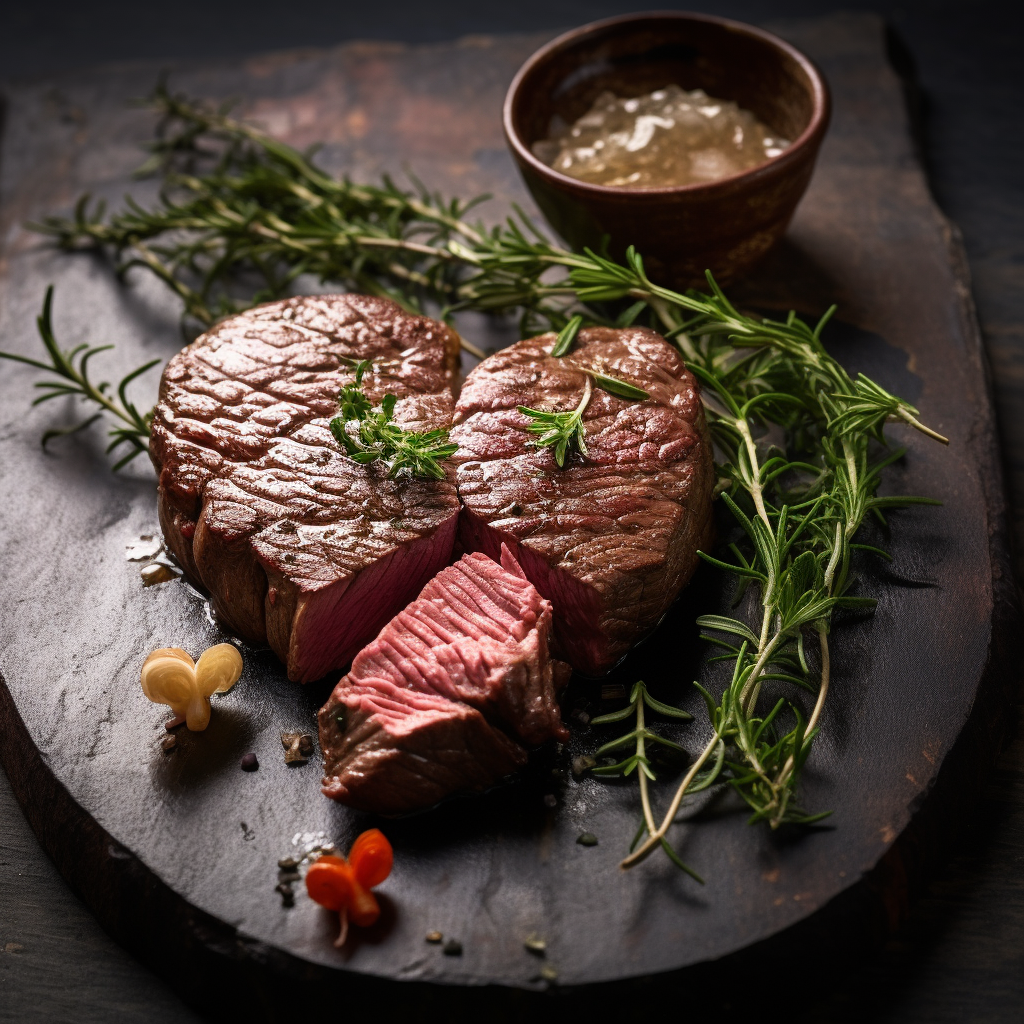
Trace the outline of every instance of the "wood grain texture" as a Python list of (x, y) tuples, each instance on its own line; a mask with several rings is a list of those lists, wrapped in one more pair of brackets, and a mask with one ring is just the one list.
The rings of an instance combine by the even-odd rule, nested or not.
[[(942, 762), (969, 706), (956, 686), (963, 678), (948, 672), (955, 661), (943, 660), (957, 653), (964, 668), (973, 661), (980, 668), (988, 648), (987, 627), (992, 607), (1005, 606), (1008, 615), (1013, 612), (1010, 596), (971, 575), (965, 567), (994, 563), (989, 543), (994, 545), (994, 562), (998, 568), (1005, 563), (1005, 539), (1000, 532), (998, 466), (994, 463), (990, 416), (976, 335), (972, 333), (971, 313), (964, 294), (965, 279), (958, 265), (956, 243), (944, 237), (944, 225), (931, 204), (916, 166), (910, 160), (905, 125), (899, 120), (879, 126), (872, 113), (880, 108), (898, 113), (898, 104), (878, 102), (892, 98), (896, 80), (886, 71), (881, 55), (876, 25), (875, 35), (862, 23), (841, 22), (806, 30), (802, 43), (824, 64), (839, 95), (839, 78), (849, 87), (843, 122), (846, 132), (838, 132), (826, 152), (821, 175), (791, 234), (792, 241), (756, 285), (752, 285), (747, 296), (763, 304), (779, 301), (781, 295), (800, 308), (815, 312), (834, 297), (844, 300), (843, 317), (853, 325), (833, 336), (851, 358), (863, 360), (863, 368), (878, 374), (883, 382), (906, 391), (920, 389), (910, 399), (919, 401), (931, 421), (957, 435), (957, 440), (980, 458), (973, 465), (957, 467), (955, 493), (950, 493), (944, 513), (925, 527), (927, 543), (922, 549), (918, 532), (927, 521), (914, 515), (904, 537), (913, 537), (913, 544), (895, 537), (902, 563), (897, 563), (897, 575), (906, 579), (927, 578), (928, 573), (950, 572), (946, 590), (969, 580), (976, 588), (967, 593), (955, 620), (947, 620), (952, 631), (944, 640), (948, 646), (936, 655), (928, 675), (917, 680), (906, 680), (898, 665), (875, 665), (869, 667), (862, 661), (870, 649), (867, 646), (868, 633), (875, 637), (889, 629), (898, 613), (918, 601), (930, 601), (932, 591), (912, 590), (910, 599), (893, 579), (873, 581), (892, 597), (893, 605), (870, 625), (853, 629), (844, 639), (847, 658), (854, 660), (858, 675), (885, 677), (891, 668), (888, 680), (908, 684), (902, 690), (897, 685), (875, 692), (889, 692), (893, 703), (887, 709), (893, 713), (884, 718), (890, 754), (898, 752), (899, 768), (910, 778), (905, 792), (882, 792), (877, 797), (883, 804), (890, 794), (896, 797), (896, 807), (869, 806), (868, 813), (889, 812), (880, 821), (879, 835), (867, 838), (866, 846), (872, 850), (860, 864), (851, 864), (853, 875), (863, 874), (886, 847), (889, 847), (935, 777), (937, 763)], [(65, 517), (58, 511), (56, 524), (67, 536), (55, 532), (48, 537), (49, 548), (75, 552), (71, 559), (61, 561), (58, 574), (49, 581), (55, 584), (74, 578), (84, 567), (107, 581), (118, 581), (113, 572), (124, 568), (118, 548), (132, 531), (145, 528), (146, 481), (121, 485), (112, 500), (110, 482), (102, 474), (99, 461), (71, 466), (46, 462), (46, 479), (37, 483), (39, 500), (59, 509), (53, 494), (72, 489), (81, 494), (87, 516), (84, 531), (80, 517), (82, 508)], [(68, 89), (70, 103), (54, 98), (56, 116), (42, 123), (54, 131), (51, 138), (55, 178), (49, 185), (26, 173), (13, 179), (20, 183), (21, 193), (8, 203), (6, 194), (4, 210), (34, 211), (32, 204), (52, 209), (57, 193), (66, 201), (93, 173), (107, 176), (107, 189), (114, 193), (124, 185), (110, 166), (94, 155), (89, 166), (89, 147), (109, 155), (117, 149), (110, 146), (119, 139), (125, 142), (123, 166), (127, 166), (131, 133), (145, 136), (136, 114), (126, 118), (112, 104), (106, 108), (100, 101), (117, 96), (131, 82), (96, 82), (79, 87), (79, 95)], [(74, 817), (75, 803), (91, 802), (94, 818), (116, 817), (117, 806), (104, 798), (105, 783), (114, 774), (134, 780), (163, 771), (158, 759), (154, 768), (151, 745), (143, 743), (132, 721), (126, 721), (115, 714), (114, 698), (106, 698), (110, 711), (105, 717), (101, 712), (94, 733), (72, 737), (79, 745), (70, 751), (55, 743), (52, 730), (45, 745), (51, 770), (65, 771), (76, 801), (68, 801), (68, 788), (47, 788), (45, 781), (27, 776), (46, 772), (42, 764), (29, 764), (28, 760), (7, 769), (11, 771), (16, 788), (24, 795), (30, 790), (52, 802), (51, 809), (63, 806)], [(103, 832), (83, 825), (84, 832), (79, 838), (78, 854), (91, 852), (99, 859), (90, 865), (86, 856), (76, 865), (68, 855), (61, 860), (64, 873), (74, 877), (89, 898), (103, 902), (103, 912), (115, 929), (119, 913), (125, 918), (119, 923), (130, 930), (133, 916), (126, 893), (145, 894), (170, 920), (197, 937), (197, 955), (216, 946), (230, 955), (241, 956), (240, 977), (250, 977), (246, 970), (253, 961), (275, 960), (265, 947), (243, 938), (251, 922), (243, 924), (243, 937), (225, 935), (215, 922), (198, 915), (184, 921), (175, 899), (148, 878), (142, 866), (123, 856), (123, 849), (112, 847)], [(819, 906), (845, 886), (808, 870), (809, 861), (827, 861), (831, 872), (846, 869), (839, 867), (842, 857), (851, 855), (848, 830), (823, 858), (821, 848), (830, 838), (819, 837), (791, 847), (760, 843), (750, 832), (733, 827), (738, 824), (732, 817), (714, 825), (720, 840), (728, 828), (730, 852), (740, 857), (744, 868), (734, 878), (742, 885), (745, 878), (756, 882), (758, 868), (763, 875), (772, 876), (779, 869), (774, 881), (764, 878), (765, 885), (776, 885), (781, 880), (782, 908), (775, 916), (764, 935), (802, 917), (805, 907)], [(5, 342), (11, 335), (15, 312), (20, 306), (23, 314), (36, 302), (30, 284), (47, 272), (59, 273), (62, 287), (69, 282), (81, 307), (83, 304), (95, 317), (86, 317), (78, 325), (64, 323), (74, 329), (95, 331), (99, 322), (108, 331), (119, 331), (129, 352), (132, 333), (147, 333), (146, 327), (128, 322), (103, 322), (104, 303), (113, 303), (115, 289), (107, 284), (100, 270), (82, 269), (82, 263), (55, 261), (49, 255), (27, 252), (32, 241), (14, 231), (14, 244), (7, 250), (16, 257), (22, 247), (21, 262), (11, 260), (6, 297)], [(74, 656), (84, 637), (84, 649), (91, 663), (71, 679), (103, 707), (102, 688), (88, 690), (93, 673), (111, 669), (129, 679), (134, 645), (140, 642), (138, 633), (127, 638), (113, 655), (96, 640), (90, 641), (73, 614), (57, 616), (72, 638), (61, 650), (39, 651), (39, 644), (32, 648), (38, 678), (60, 677), (62, 657)], [(269, 96), (282, 89), (282, 81), (306, 83), (306, 92), (293, 93), (282, 103), (282, 131), (294, 141), (302, 141), (302, 118), (293, 113), (311, 105), (314, 110), (326, 110), (308, 98), (318, 87), (306, 60), (330, 63), (328, 58), (284, 59), (276, 67), (250, 66), (247, 73), (263, 74), (251, 91)], [(849, 889), (848, 896), (838, 902), (846, 906), (833, 908), (861, 919), (881, 904), (895, 921), (901, 912), (906, 886), (903, 882), (910, 864), (910, 878), (916, 876), (912, 845), (904, 843), (898, 855), (890, 854), (881, 872), (875, 871), (868, 883), (878, 886), (885, 899), (881, 903), (864, 901), (869, 892), (863, 885)], [(180, 596), (173, 599), (163, 592), (142, 594), (118, 583), (119, 594), (112, 598), (109, 613), (117, 614), (118, 601), (130, 594), (133, 613), (138, 613), (147, 630), (166, 629), (168, 621), (200, 641), (209, 632), (198, 607), (182, 611)], [(842, 725), (837, 750), (825, 750), (822, 777), (811, 777), (809, 799), (849, 799), (828, 776), (843, 769), (843, 755), (867, 739), (870, 724), (860, 719), (863, 708), (854, 701), (840, 705), (830, 726)], [(993, 684), (981, 693), (981, 705), (971, 723), (974, 732), (967, 737), (976, 747), (961, 747), (955, 755), (962, 763), (953, 765), (953, 779), (963, 781), (990, 737), (986, 730), (994, 727), (1003, 696), (998, 684), (1003, 680), (991, 673), (988, 681)], [(180, 793), (185, 787), (217, 799), (202, 773), (212, 767), (201, 763), (201, 755), (185, 761), (186, 767), (165, 773), (160, 790), (165, 809), (180, 809), (186, 804)], [(930, 460), (936, 457), (919, 443), (913, 445), (904, 478), (896, 486), (935, 492), (937, 483), (950, 480), (950, 467)], [(422, 149), (422, 163), (414, 162), (422, 174), (425, 163), (438, 184), (448, 182), (447, 190), (463, 190), (464, 182), (480, 175), (481, 160), (469, 153), (469, 159), (446, 164), (428, 146)], [(694, 903), (689, 891), (677, 891), (677, 897), (687, 904), (688, 926), (702, 933), (698, 957), (713, 951), (713, 942), (708, 944), (706, 919), (700, 916), (710, 907), (717, 918), (726, 889), (732, 880), (719, 878), (723, 888), (699, 895), (703, 905)], [(951, 364), (962, 371), (948, 380), (921, 379), (913, 371), (922, 365), (908, 367), (906, 352), (913, 356), (927, 339), (934, 357), (935, 347), (954, 341), (953, 347), (944, 351)], [(904, 700), (918, 707), (928, 706), (931, 732), (925, 738), (939, 744), (931, 747), (919, 744), (920, 755), (906, 744), (907, 737), (899, 733), (899, 713)], [(517, 796), (500, 808), (506, 816), (518, 819), (519, 832), (506, 839), (512, 843), (539, 830), (545, 834), (545, 815), (529, 802), (516, 803)], [(162, 328), (166, 339), (171, 333), (167, 304), (155, 314), (151, 303), (121, 306), (123, 318), (134, 315), (148, 322), (150, 338)], [(307, 713), (292, 693), (275, 687), (272, 666), (260, 664), (260, 671), (275, 696), (274, 715)], [(37, 807), (29, 809), (37, 829), (43, 830), (47, 848), (60, 849), (68, 823), (52, 819), (47, 823)], [(206, 857), (203, 864), (189, 864), (192, 902), (203, 902), (218, 880), (194, 877), (217, 866)], [(194, 71), (197, 83), (183, 83), (194, 91), (237, 91), (240, 73), (213, 82)], [(616, 844), (632, 829), (624, 821), (609, 822), (609, 830), (602, 835), (602, 849), (608, 851), (607, 868), (613, 864)], [(893, 774), (896, 761), (866, 768), (860, 780), (870, 787), (872, 776), (884, 791), (897, 776)], [(366, 61), (387, 64), (388, 51), (356, 49), (343, 60), (356, 67), (359, 75), (364, 74)], [(13, 441), (38, 462), (38, 455), (32, 450), (36, 423), (9, 428)], [(229, 721), (223, 738), (236, 745), (250, 741), (243, 715), (225, 716)], [(31, 618), (16, 620), (24, 634), (53, 635), (45, 630), (47, 619), (38, 610), (23, 612)], [(947, 282), (940, 309), (928, 308), (929, 296), (921, 281), (935, 284), (933, 274)], [(758, 926), (744, 918), (743, 928), (734, 918), (729, 927), (742, 943), (759, 937)], [(501, 955), (518, 957), (513, 963), (535, 970), (518, 945), (522, 936), (515, 935)], [(357, 162), (369, 152), (345, 151), (346, 139), (338, 141), (339, 151), (332, 158)], [(97, 891), (95, 869), (100, 864), (112, 876), (111, 884), (102, 892)], [(550, 842), (574, 838), (557, 819), (551, 824)], [(92, 781), (81, 779), (78, 768), (92, 768), (97, 757), (106, 760)], [(897, 306), (909, 295), (915, 301), (908, 320), (901, 320)], [(622, 971), (621, 943), (615, 947), (613, 964), (605, 977)], [(238, 855), (226, 836), (217, 837), (217, 852), (230, 850), (232, 858)], [(10, 644), (3, 652), (5, 677), (12, 683)], [(861, 244), (865, 236), (878, 242), (881, 248), (866, 255)], [(262, 870), (277, 853), (261, 843)], [(694, 830), (693, 849), (699, 852), (703, 835), (711, 829)], [(977, 512), (983, 506), (992, 517), (989, 526), (976, 520)], [(955, 527), (959, 551), (951, 552), (948, 531)], [(75, 697), (75, 690), (67, 681), (61, 691), (69, 703)], [(235, 844), (246, 842), (246, 831), (256, 832), (254, 840), (261, 839), (259, 831), (245, 827), (240, 838), (236, 834)], [(500, 63), (492, 47), (484, 58), (491, 68)], [(17, 739), (17, 724), (8, 719), (8, 741)], [(504, 52), (510, 75), (518, 55), (513, 52)], [(897, 650), (892, 652), (897, 661), (911, 657), (913, 650)], [(461, 80), (457, 73), (440, 79), (444, 87)], [(37, 110), (46, 115), (46, 100), (34, 96)], [(256, 870), (248, 869), (246, 884), (258, 884)], [(808, 879), (820, 887), (810, 892), (798, 887)], [(274, 100), (259, 98), (265, 111), (274, 111)], [(174, 832), (162, 834), (165, 847), (173, 847)], [(630, 904), (644, 916), (650, 901)], [(471, 855), (480, 851), (472, 836), (466, 836)], [(281, 786), (288, 777), (274, 772), (273, 786)], [(882, 133), (886, 145), (876, 147), (864, 143), (878, 143), (874, 133)], [(413, 130), (414, 151), (422, 141), (422, 132)], [(460, 822), (447, 817), (442, 824), (458, 830)], [(448, 975), (455, 981), (460, 969), (473, 971), (462, 963)], [(23, 701), (21, 707), (39, 708), (38, 699)], [(266, 706), (248, 705), (246, 711), (264, 713)], [(96, 279), (75, 282), (76, 275), (94, 274)], [(228, 760), (216, 769), (227, 779)], [(374, 950), (357, 951), (372, 963)], [(417, 837), (406, 833), (412, 855)], [(624, 906), (636, 897), (619, 892)], [(97, 289), (109, 288), (109, 297), (96, 297)], [(142, 799), (133, 806), (133, 813), (146, 809)], [(15, 151), (15, 160), (6, 162), (8, 171), (25, 149)], [(480, 99), (459, 93), (462, 103)], [(927, 616), (934, 616), (940, 609), (927, 605)], [(576, 898), (590, 898), (590, 892), (568, 894)], [(878, 261), (882, 249), (893, 262)], [(866, 292), (877, 298), (877, 302), (862, 300)], [(380, 112), (380, 120), (387, 126), (387, 110)], [(149, 821), (157, 826), (159, 815), (149, 814)], [(994, 493), (983, 494), (986, 480)], [(80, 176), (68, 184), (69, 171)], [(535, 800), (545, 787), (531, 791)], [(936, 678), (949, 684), (935, 688)], [(1, 609), (5, 616), (11, 612), (10, 604)], [(568, 982), (574, 979), (560, 964)], [(294, 969), (294, 965), (277, 963), (278, 967)], [(20, 283), (23, 287), (15, 290), (9, 282)], [(648, 935), (657, 935), (656, 928), (649, 928)], [(389, 80), (382, 72), (377, 82)], [(96, 564), (107, 559), (107, 569)], [(59, 610), (82, 613), (80, 608)], [(911, 763), (902, 756), (911, 751)], [(557, 898), (560, 900), (567, 896), (561, 889)], [(837, 130), (841, 107), (837, 104)], [(494, 175), (500, 185), (506, 178)], [(529, 45), (529, 40), (509, 45)], [(448, 60), (448, 71), (457, 61)], [(69, 737), (57, 734), (56, 739), (65, 740)], [(306, 951), (316, 958), (318, 950)], [(606, 847), (604, 834), (611, 835)], [(128, 848), (138, 851), (134, 841)], [(5, 176), (5, 188), (12, 179)], [(486, 169), (488, 156), (481, 161)], [(380, 142), (387, 149), (387, 138)], [(285, 836), (278, 827), (278, 838)]]

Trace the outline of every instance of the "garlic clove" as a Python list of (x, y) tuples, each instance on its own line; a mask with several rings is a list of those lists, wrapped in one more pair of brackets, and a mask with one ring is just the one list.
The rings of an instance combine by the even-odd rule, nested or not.
[(191, 658), (185, 651), (174, 648), (156, 650), (146, 659), (141, 672), (141, 684), (143, 692), (150, 701), (168, 705), (177, 713), (184, 711), (195, 691), (195, 668)]
[(207, 727), (211, 717), (211, 706), (209, 698), (197, 693), (189, 703), (185, 715), (187, 728), (191, 731), (204, 731)]
[(226, 692), (232, 688), (242, 674), (243, 662), (240, 653), (232, 644), (223, 643), (210, 648), (203, 653), (196, 666), (195, 673), (199, 693), (207, 697), (213, 694)]

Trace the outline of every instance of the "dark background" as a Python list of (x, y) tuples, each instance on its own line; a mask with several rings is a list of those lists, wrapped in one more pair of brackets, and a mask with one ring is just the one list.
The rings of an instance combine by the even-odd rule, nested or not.
[[(847, 10), (874, 11), (888, 19), (893, 62), (919, 86), (909, 94), (919, 130), (921, 151), (938, 203), (964, 233), (981, 325), (992, 364), (1020, 569), (1024, 537), (1024, 54), (1024, 4), (990, 0), (818, 3), (807, 0), (755, 0), (722, 4), (708, 0), (699, 9), (756, 23)], [(1019, 1022), (1024, 1020), (1024, 733), (1015, 717), (1008, 725), (1008, 741), (959, 836), (952, 853), (898, 935), (861, 963), (838, 967), (835, 983), (802, 1001), (799, 964), (777, 993), (766, 994), (766, 1007), (786, 1005), (786, 1017), (805, 1022)], [(323, 47), (353, 39), (446, 40), (469, 34), (554, 30), (654, 5), (570, 0), (522, 0), (500, 5), (461, 0), (348, 4), (316, 0), (235, 4), (180, 0), (172, 5), (135, 2), (72, 3), (67, 0), (16, 4), (0, 3), (0, 79), (44, 76), (105, 62), (232, 56), (282, 48)], [(0, 1021), (190, 1022), (198, 1019), (166, 985), (110, 940), (56, 873), (36, 842), (0, 773)]]

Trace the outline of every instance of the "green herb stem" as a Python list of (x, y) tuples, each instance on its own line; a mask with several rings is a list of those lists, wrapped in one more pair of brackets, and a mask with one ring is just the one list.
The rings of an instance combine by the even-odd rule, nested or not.
[(577, 406), (572, 410), (562, 412), (541, 410), (519, 406), (518, 411), (532, 421), (525, 427), (528, 432), (537, 435), (530, 445), (539, 448), (553, 448), (555, 461), (559, 468), (564, 468), (567, 457), (573, 453), (585, 459), (588, 454), (585, 439), (586, 430), (582, 417), (593, 395), (590, 375), (585, 377), (584, 392)]
[(82, 344), (68, 351), (60, 349), (53, 332), (52, 319), (53, 285), (47, 288), (41, 315), (37, 318), (37, 328), (50, 362), (0, 351), (0, 358), (28, 365), (45, 373), (49, 378), (34, 384), (42, 393), (32, 402), (33, 406), (61, 397), (77, 397), (101, 409), (69, 428), (49, 429), (41, 436), (44, 449), (51, 440), (79, 432), (89, 427), (105, 412), (114, 417), (116, 423), (108, 431), (110, 442), (107, 448), (108, 454), (126, 446), (129, 450), (114, 463), (113, 470), (119, 470), (140, 454), (147, 451), (152, 412), (140, 413), (127, 394), (128, 385), (161, 361), (156, 359), (143, 364), (122, 378), (116, 390), (116, 399), (110, 392), (110, 385), (106, 382), (93, 383), (89, 375), (89, 361), (99, 353), (112, 349), (113, 345), (93, 346)]

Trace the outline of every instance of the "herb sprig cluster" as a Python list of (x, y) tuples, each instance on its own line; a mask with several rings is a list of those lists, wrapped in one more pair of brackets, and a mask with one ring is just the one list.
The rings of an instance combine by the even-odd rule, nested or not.
[(43, 448), (53, 439), (70, 435), (86, 429), (106, 414), (114, 420), (108, 429), (109, 442), (106, 453), (119, 453), (112, 470), (118, 471), (147, 449), (153, 410), (141, 414), (127, 395), (128, 385), (161, 362), (158, 358), (138, 367), (122, 378), (114, 392), (107, 381), (94, 382), (89, 373), (89, 362), (97, 355), (115, 347), (111, 345), (93, 346), (83, 343), (67, 351), (61, 349), (55, 338), (52, 323), (53, 286), (49, 286), (46, 293), (41, 314), (37, 318), (37, 329), (49, 361), (45, 362), (18, 354), (0, 351), (1, 358), (31, 366), (47, 375), (45, 379), (34, 384), (41, 394), (32, 402), (33, 406), (58, 398), (71, 396), (98, 408), (95, 412), (70, 427), (47, 429), (42, 436)]
[[(71, 219), (50, 218), (40, 227), (66, 249), (99, 248), (113, 252), (122, 268), (145, 266), (182, 297), (185, 315), (204, 325), (253, 302), (284, 295), (301, 274), (392, 298), (412, 310), (519, 312), (522, 335), (558, 331), (553, 354), (568, 354), (582, 325), (648, 323), (672, 339), (703, 386), (705, 405), (718, 453), (719, 492), (736, 529), (722, 557), (703, 556), (738, 580), (734, 614), (701, 616), (699, 624), (730, 676), (718, 697), (701, 687), (708, 713), (703, 746), (658, 817), (654, 811), (645, 709), (662, 711), (639, 683), (621, 719), (634, 715), (636, 726), (604, 748), (633, 747), (635, 753), (615, 767), (638, 776), (644, 820), (626, 868), (660, 848), (682, 866), (667, 836), (686, 797), (716, 782), (727, 783), (747, 801), (755, 821), (810, 824), (823, 816), (799, 807), (796, 784), (816, 739), (830, 685), (829, 630), (838, 609), (870, 609), (871, 598), (856, 592), (851, 560), (858, 548), (885, 558), (886, 552), (856, 540), (866, 519), (923, 499), (877, 496), (881, 472), (903, 452), (886, 448), (884, 426), (896, 421), (945, 443), (945, 438), (921, 423), (915, 408), (862, 375), (851, 378), (820, 341), (832, 309), (812, 328), (792, 314), (783, 321), (750, 317), (736, 310), (709, 276), (710, 293), (680, 293), (650, 281), (640, 255), (631, 250), (621, 264), (595, 252), (572, 253), (553, 244), (520, 213), (494, 228), (466, 219), (476, 202), (446, 201), (419, 186), (406, 192), (387, 179), (377, 187), (333, 179), (310, 159), (218, 109), (193, 103), (160, 87), (151, 101), (162, 121), (145, 170), (163, 175), (161, 199), (150, 209), (132, 202), (111, 217), (83, 196)], [(523, 409), (533, 421), (529, 429), (564, 458), (574, 444), (585, 451), (580, 408), (562, 414)], [(359, 441), (345, 430), (340, 442), (369, 448), (378, 441), (362, 437), (363, 423), (386, 430), (390, 411), (370, 412), (353, 393), (350, 421), (359, 421)], [(773, 424), (783, 438), (775, 445), (764, 439)]]
[(398, 397), (389, 393), (384, 396), (379, 410), (375, 410), (362, 389), (363, 376), (373, 367), (369, 360), (353, 361), (355, 381), (343, 387), (339, 395), (339, 413), (329, 424), (333, 436), (349, 457), (364, 465), (380, 460), (388, 467), (388, 475), (393, 478), (407, 470), (413, 477), (444, 480), (446, 473), (441, 463), (453, 455), (459, 446), (450, 442), (448, 430), (439, 429), (423, 432), (410, 431), (395, 423), (393, 416)]
[[(522, 406), (517, 407), (518, 411), (532, 421), (525, 429), (537, 437), (529, 443), (534, 447), (543, 448), (552, 447), (556, 465), (563, 469), (569, 455), (574, 453), (584, 459), (588, 456), (585, 439), (586, 431), (583, 417), (592, 397), (594, 385), (618, 397), (636, 401), (648, 400), (650, 396), (647, 391), (632, 383), (587, 367), (576, 366), (585, 373), (584, 390), (577, 406), (573, 409), (565, 411), (540, 410)], [(559, 337), (552, 351), (552, 355), (564, 355), (568, 350)]]

